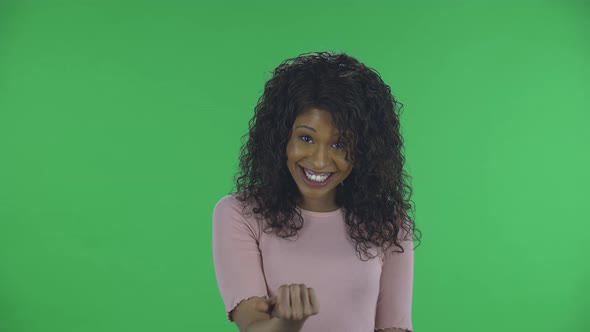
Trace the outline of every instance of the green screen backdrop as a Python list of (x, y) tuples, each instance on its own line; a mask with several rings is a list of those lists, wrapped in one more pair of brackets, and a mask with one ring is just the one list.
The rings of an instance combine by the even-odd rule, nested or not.
[(402, 121), (408, 172), (412, 177), (416, 222), (423, 235), (415, 257), (413, 319), (416, 332), (590, 331), (590, 217), (590, 129), (590, 4), (586, 1), (485, 2), (465, 1), (411, 3), (403, 1), (219, 1), (30, 1), (2, 0), (0, 8), (0, 332), (140, 332), (239, 331), (233, 323), (227, 322), (213, 267), (211, 244), (212, 209), (218, 200), (232, 190), (242, 137), (271, 70), (286, 58), (315, 50), (344, 51), (378, 71), (403, 106)]

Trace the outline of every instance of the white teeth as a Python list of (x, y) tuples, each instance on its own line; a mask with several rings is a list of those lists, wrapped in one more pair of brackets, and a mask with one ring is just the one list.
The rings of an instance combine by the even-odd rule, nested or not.
[(307, 178), (313, 181), (320, 182), (322, 182), (326, 180), (327, 178), (327, 176), (321, 177), (311, 176), (313, 177), (307, 176)]
[(311, 180), (317, 182), (322, 182), (326, 180), (329, 176), (329, 174), (327, 175), (321, 175), (323, 176), (315, 175), (313, 174), (304, 169), (305, 171), (306, 177)]

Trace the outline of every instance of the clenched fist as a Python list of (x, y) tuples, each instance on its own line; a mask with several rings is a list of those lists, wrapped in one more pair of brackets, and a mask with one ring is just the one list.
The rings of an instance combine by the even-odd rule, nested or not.
[(304, 321), (309, 317), (319, 313), (319, 304), (315, 292), (313, 288), (308, 288), (303, 284), (286, 284), (279, 287), (277, 295), (265, 300), (257, 305), (257, 310), (267, 313), (272, 317), (276, 317), (283, 320), (295, 322), (298, 321)]

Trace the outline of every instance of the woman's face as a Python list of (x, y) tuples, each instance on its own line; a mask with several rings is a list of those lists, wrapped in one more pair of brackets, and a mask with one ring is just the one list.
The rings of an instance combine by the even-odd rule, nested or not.
[[(288, 142), (286, 150), (288, 168), (301, 194), (301, 201), (297, 203), (301, 208), (312, 211), (322, 212), (331, 211), (337, 208), (335, 201), (337, 186), (352, 172), (352, 164), (346, 158), (347, 147), (340, 144), (338, 129), (333, 126), (331, 114), (327, 111), (315, 108), (310, 108), (301, 113), (295, 120), (292, 129), (291, 136)], [(305, 174), (304, 169), (318, 173), (310, 179)]]

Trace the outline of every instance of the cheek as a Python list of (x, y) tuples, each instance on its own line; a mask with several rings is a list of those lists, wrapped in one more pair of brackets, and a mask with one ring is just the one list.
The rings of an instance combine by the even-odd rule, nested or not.
[(343, 157), (337, 159), (337, 165), (340, 171), (345, 172), (350, 172), (352, 169), (352, 164)]
[(298, 159), (303, 155), (303, 151), (294, 144), (291, 144), (291, 143), (287, 145), (287, 155), (288, 159), (292, 159), (296, 161)]

